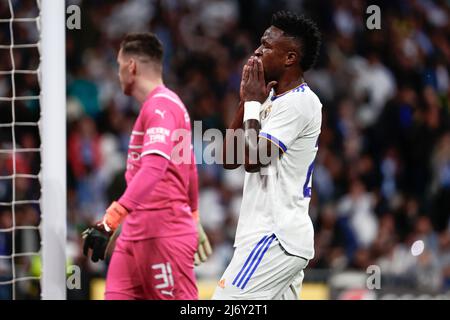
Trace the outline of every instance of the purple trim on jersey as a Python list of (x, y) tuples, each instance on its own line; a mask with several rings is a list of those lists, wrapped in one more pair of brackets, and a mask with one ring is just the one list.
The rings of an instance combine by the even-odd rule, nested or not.
[[(235, 278), (232, 283), (232, 285), (235, 285), (236, 281), (238, 281), (242, 273), (246, 268), (249, 262), (253, 256), (255, 252), (262, 243), (266, 240), (267, 236), (264, 236), (257, 244), (251, 252), (238, 274)], [(241, 280), (239, 283), (243, 280), (241, 278)]]
[(311, 198), (312, 194), (312, 188), (308, 186), (314, 169), (314, 160), (310, 165), (308, 169), (307, 176), (305, 183), (303, 187), (303, 195), (306, 199), (307, 197)]
[[(312, 188), (308, 186), (313, 172), (314, 168), (315, 161), (313, 160), (308, 169), (307, 175), (305, 183), (303, 187), (303, 195), (306, 199), (307, 197), (311, 198), (312, 194)], [(317, 148), (318, 146), (319, 141), (319, 137), (318, 136), (315, 147)]]
[(283, 93), (279, 95), (275, 95), (271, 97), (271, 101), (273, 101), (287, 94), (287, 93), (294, 92), (303, 92), (305, 91), (305, 87), (307, 87), (307, 83), (302, 83), (302, 84), (298, 86), (287, 92)]
[[(247, 267), (245, 272), (238, 282), (237, 287), (240, 287), (243, 281), (247, 276), (247, 275), (252, 268), (254, 264), (260, 255), (263, 250), (263, 247), (265, 247), (267, 243), (271, 238), (272, 237), (267, 237), (261, 246), (259, 246), (259, 247), (249, 266)], [(242, 287), (241, 288), (242, 290)]]
[(264, 132), (260, 132), (259, 135), (261, 137), (265, 138), (269, 140), (278, 146), (284, 152), (288, 151), (287, 150), (287, 148), (283, 142), (273, 136), (269, 134)]
[[(275, 234), (272, 234), (268, 239), (268, 241), (263, 251), (262, 252), (253, 268), (245, 281), (242, 286), (241, 289), (244, 289), (252, 276), (256, 270), (262, 259), (265, 254), (273, 241), (276, 237)], [(255, 258), (256, 260), (256, 257)]]

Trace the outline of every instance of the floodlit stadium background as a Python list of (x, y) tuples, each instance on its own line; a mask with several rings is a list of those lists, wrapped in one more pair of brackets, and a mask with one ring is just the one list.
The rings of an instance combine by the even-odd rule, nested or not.
[[(108, 204), (123, 192), (125, 185), (123, 176), (129, 136), (139, 106), (121, 93), (117, 76), (116, 56), (119, 43), (125, 32), (151, 30), (159, 36), (165, 47), (165, 82), (181, 96), (194, 120), (202, 121), (203, 130), (211, 128), (225, 129), (237, 108), (240, 74), (244, 61), (258, 45), (261, 34), (268, 27), (271, 14), (280, 9), (288, 9), (309, 15), (316, 20), (323, 34), (323, 44), (318, 65), (306, 74), (306, 80), (323, 102), (323, 123), (313, 179), (313, 195), (310, 210), (316, 233), (316, 255), (306, 270), (302, 299), (450, 298), (450, 42), (450, 0), (381, 1), (341, 0), (159, 0), (73, 0), (66, 3), (80, 5), (82, 17), (81, 30), (67, 30), (68, 203), (68, 263), (80, 266), (82, 271), (81, 290), (68, 290), (68, 299), (101, 299), (107, 263), (93, 264), (82, 255), (80, 233), (87, 225), (100, 218)], [(208, 299), (233, 253), (232, 246), (242, 192), (243, 170), (225, 171), (218, 165), (199, 164), (201, 217), (214, 249), (214, 254), (207, 263), (197, 268), (201, 299)], [(30, 205), (16, 209), (17, 224), (28, 224), (39, 219), (39, 209)], [(381, 30), (368, 30), (366, 9), (371, 3), (381, 7)], [(35, 247), (39, 240), (37, 234), (16, 232), (17, 246), (23, 250)], [(381, 289), (367, 289), (368, 267), (374, 265), (381, 269)], [(17, 103), (18, 117), (35, 121), (39, 112), (33, 104)], [(40, 297), (35, 283), (23, 283), (18, 288), (18, 298), (33, 299)], [(20, 274), (39, 274), (39, 259), (33, 258), (19, 261)], [(17, 15), (35, 16), (35, 1), (13, 1)], [(30, 131), (19, 134), (18, 143), (23, 146), (39, 145), (38, 132)], [(16, 90), (24, 93), (38, 91), (37, 79), (25, 76)], [(15, 61), (23, 69), (31, 68), (37, 58), (17, 51)], [(34, 197), (40, 188), (28, 183), (19, 183), (17, 191), (25, 197)], [(39, 168), (39, 157), (19, 157), (23, 170)], [(26, 40), (37, 36), (27, 25), (16, 25), (17, 37)], [(0, 211), (0, 229), (11, 227), (11, 212), (2, 207)], [(8, 234), (0, 234), (0, 255), (10, 252)], [(0, 203), (10, 196), (10, 186), (0, 179)], [(0, 154), (0, 173), (9, 172), (10, 162), (6, 154)], [(0, 260), (0, 280), (9, 278), (9, 265)], [(0, 93), (5, 96), (11, 86), (7, 79), (0, 76)], [(206, 144), (196, 135), (195, 150), (199, 159)], [(6, 1), (0, 1), (0, 17), (10, 17)], [(0, 299), (10, 299), (10, 288), (0, 285)], [(6, 56), (0, 56), (0, 70), (7, 70), (9, 62)], [(6, 145), (11, 137), (0, 130), (0, 144)], [(6, 42), (10, 29), (1, 28), (0, 40)], [(9, 117), (9, 109), (0, 105), (0, 118)]]

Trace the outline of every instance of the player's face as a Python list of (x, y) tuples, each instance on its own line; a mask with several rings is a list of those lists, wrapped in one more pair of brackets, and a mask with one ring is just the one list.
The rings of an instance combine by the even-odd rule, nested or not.
[(118, 55), (117, 62), (119, 67), (118, 74), (122, 90), (126, 95), (131, 95), (134, 80), (132, 76), (132, 72), (130, 72), (130, 69), (131, 59), (130, 59), (123, 55), (122, 50), (120, 50)]
[(271, 25), (264, 33), (261, 39), (261, 45), (255, 50), (254, 55), (262, 60), (264, 68), (265, 78), (266, 82), (277, 80), (281, 72), (282, 53), (277, 44), (279, 40), (283, 33), (283, 31)]
[(267, 83), (271, 81), (277, 81), (283, 72), (284, 71), (285, 63), (287, 52), (287, 48), (286, 37), (283, 36), (284, 32), (280, 29), (271, 25), (264, 33), (261, 39), (261, 45), (255, 50), (254, 55), (262, 60), (264, 69), (265, 79)]

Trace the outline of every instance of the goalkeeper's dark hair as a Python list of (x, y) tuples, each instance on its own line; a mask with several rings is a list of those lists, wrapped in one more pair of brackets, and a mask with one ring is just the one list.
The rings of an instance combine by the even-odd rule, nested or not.
[(161, 63), (163, 58), (163, 47), (161, 42), (156, 36), (156, 35), (150, 32), (143, 33), (131, 33), (126, 35), (121, 44), (121, 49), (124, 54), (131, 54), (139, 56), (144, 58), (148, 58), (157, 63)]
[(316, 23), (302, 15), (298, 15), (288, 11), (280, 11), (274, 14), (273, 13), (271, 24), (272, 25), (282, 30), (286, 36), (292, 37), (299, 41), (301, 45), (301, 51), (300, 66), (304, 72), (313, 67), (318, 57), (321, 41), (321, 35), (317, 26)]

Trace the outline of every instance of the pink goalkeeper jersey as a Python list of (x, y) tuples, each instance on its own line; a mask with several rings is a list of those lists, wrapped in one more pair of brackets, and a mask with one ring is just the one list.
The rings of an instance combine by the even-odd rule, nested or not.
[[(191, 128), (189, 115), (184, 105), (175, 93), (163, 85), (159, 85), (151, 92), (144, 103), (134, 126), (129, 144), (126, 176), (128, 186), (140, 168), (142, 157), (151, 154), (156, 154), (169, 160), (169, 164), (166, 172), (160, 181), (156, 184), (148, 195), (139, 200), (139, 205), (126, 218), (122, 226), (121, 237), (125, 240), (141, 240), (158, 237), (165, 237), (196, 233), (196, 226), (191, 213), (189, 197), (189, 182), (191, 167), (190, 161), (192, 157), (183, 155), (183, 151), (191, 152)], [(182, 156), (184, 160), (189, 159), (189, 161), (180, 161)], [(187, 144), (187, 148), (180, 148)]]

